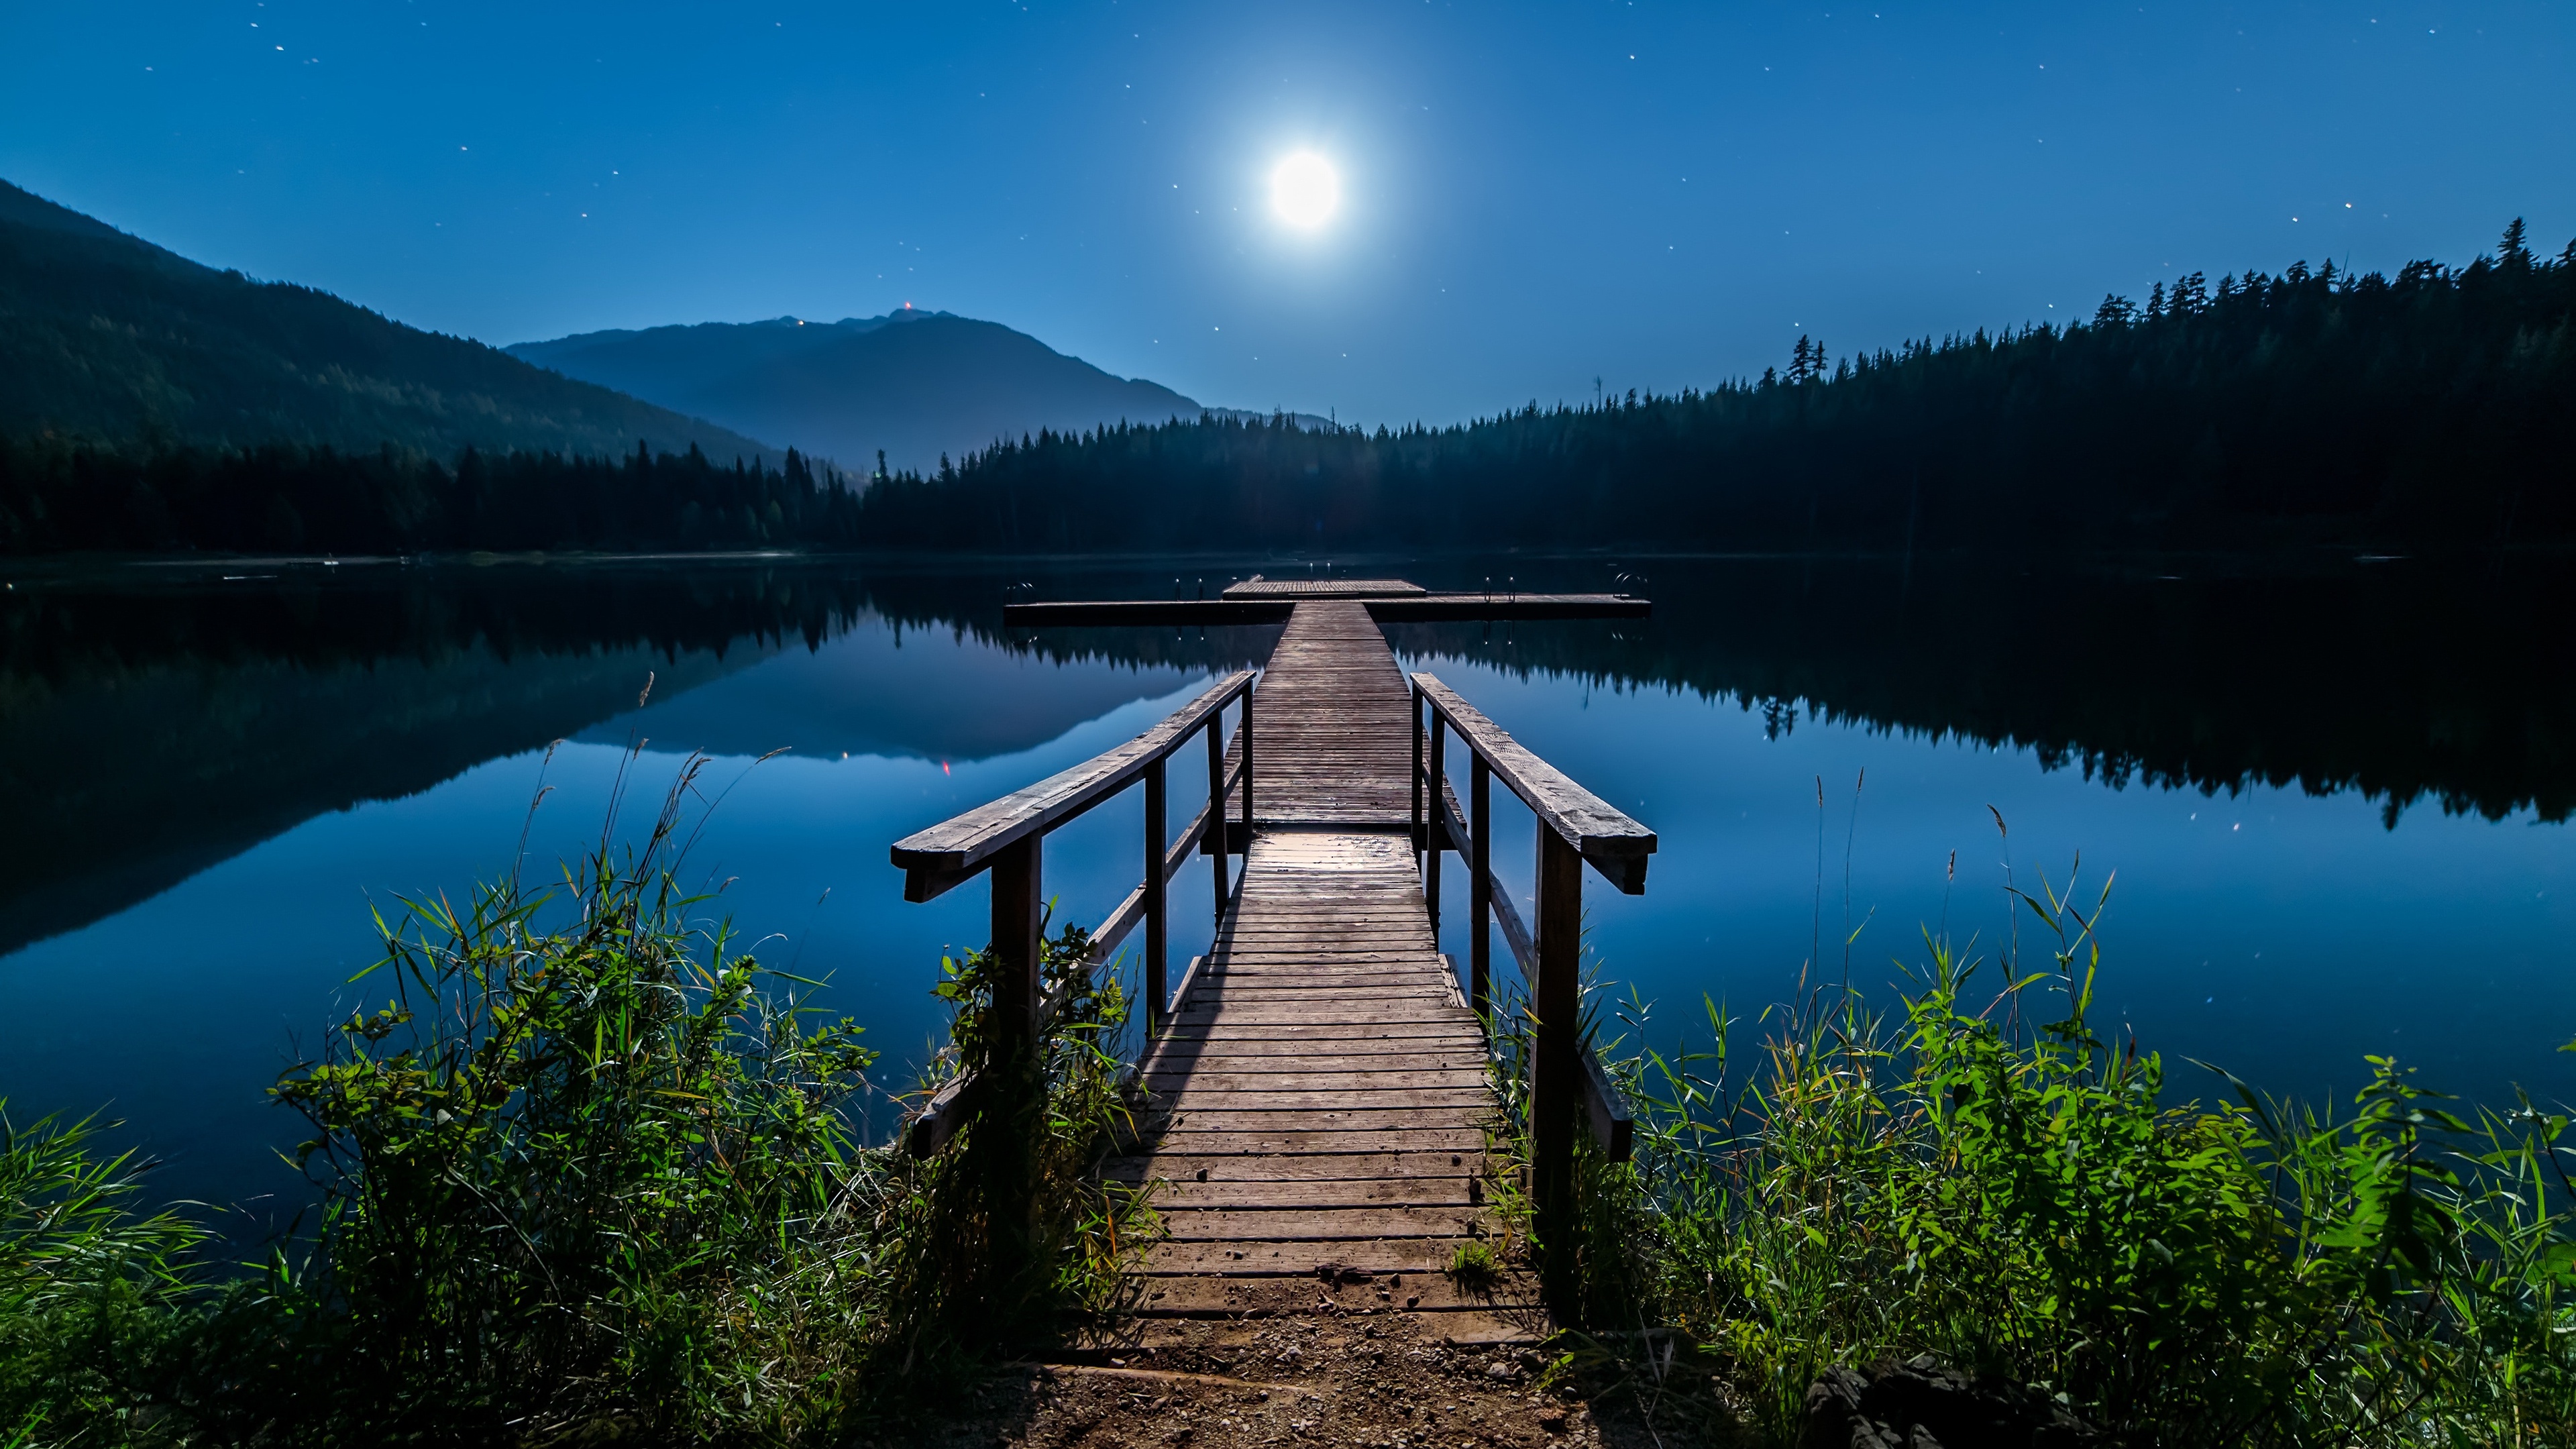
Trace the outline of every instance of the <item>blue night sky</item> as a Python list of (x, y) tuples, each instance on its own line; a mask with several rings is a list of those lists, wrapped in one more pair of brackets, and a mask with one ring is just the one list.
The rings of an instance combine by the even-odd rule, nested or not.
[[(208, 263), (320, 286), (413, 324), (502, 343), (612, 326), (881, 313), (906, 302), (1005, 322), (1120, 374), (1149, 376), (1211, 404), (1337, 411), (1346, 421), (1452, 420), (1521, 403), (1711, 383), (1782, 362), (1801, 331), (1844, 353), (1926, 333), (2088, 314), (2108, 289), (2142, 296), (2156, 279), (2326, 259), (2388, 270), (2417, 255), (2464, 262), (2519, 213), (2550, 251), (2576, 232), (2576, 7), (2528, 5), (1784, 7), (1660, 3), (1179, 5), (1128, 0), (930, 5), (483, 4), (452, 0), (38, 4), (8, 7), (9, 84), (0, 88), (0, 176)], [(1312, 235), (1283, 226), (1268, 207), (1269, 168), (1303, 148), (1338, 168), (1344, 205)]]

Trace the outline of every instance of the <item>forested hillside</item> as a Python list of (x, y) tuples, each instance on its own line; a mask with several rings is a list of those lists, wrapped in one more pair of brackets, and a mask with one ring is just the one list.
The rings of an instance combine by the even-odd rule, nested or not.
[[(2356, 275), (2328, 266), (2157, 284), (2143, 304), (2113, 295), (2085, 323), (1956, 336), (1841, 358), (1802, 337), (1786, 371), (1672, 396), (1514, 412), (1456, 427), (1367, 431), (1240, 417), (1035, 434), (921, 473), (898, 470), (857, 487), (793, 454), (771, 468), (744, 438), (725, 450), (684, 440), (693, 422), (469, 343), (417, 333), (321, 295), (213, 273), (54, 207), (47, 227), (9, 224), (37, 201), (11, 192), (0, 203), (0, 305), (53, 296), (53, 322), (0, 318), (0, 552), (198, 548), (371, 552), (435, 549), (820, 547), (1001, 552), (1599, 546), (1753, 550), (2041, 547), (2268, 547), (2323, 541), (2390, 550), (2576, 540), (2576, 243), (2553, 259), (2533, 256), (2516, 222), (2493, 257)], [(441, 374), (540, 379), (568, 402), (561, 413), (514, 412), (485, 394), (384, 381)], [(366, 342), (374, 371), (300, 370), (257, 339), (292, 336), (319, 336)], [(66, 278), (112, 273), (119, 299), (153, 298), (159, 332), (79, 312)], [(84, 430), (28, 401), (58, 394), (88, 408), (105, 445), (67, 436)], [(233, 331), (201, 324), (207, 297), (235, 306)], [(630, 435), (598, 433), (608, 418), (643, 419)], [(483, 436), (551, 439), (486, 450)]]
[(1121, 428), (1001, 445), (930, 478), (890, 478), (869, 491), (860, 528), (872, 545), (1045, 551), (1217, 546), (1630, 545), (1776, 549), (1941, 546), (2244, 546), (2319, 540), (2404, 546), (2576, 538), (2576, 243), (2554, 260), (2533, 256), (2516, 221), (2496, 254), (2457, 268), (2422, 260), (2389, 277), (2295, 264), (2280, 275), (2187, 276), (2144, 301), (2107, 297), (2090, 322), (1957, 336), (1837, 359), (1802, 337), (1785, 372), (1667, 397), (1631, 395), (1601, 407), (1526, 409), (1461, 426), (1366, 433), (1225, 422)]
[(387, 443), (452, 461), (466, 447), (615, 455), (644, 440), (660, 451), (699, 447), (721, 461), (780, 457), (751, 438), (528, 364), (478, 342), (413, 329), (309, 287), (260, 281), (206, 267), (0, 182), (0, 437), (70, 436), (103, 443), (253, 448), (281, 444), (373, 453)]

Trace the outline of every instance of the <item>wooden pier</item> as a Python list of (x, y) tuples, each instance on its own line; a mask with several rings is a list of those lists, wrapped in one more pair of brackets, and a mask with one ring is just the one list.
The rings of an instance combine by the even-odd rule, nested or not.
[[(1511, 1247), (1494, 1198), (1522, 1186), (1495, 1150), (1504, 1123), (1489, 1064), (1490, 938), (1498, 927), (1528, 986), (1515, 997), (1532, 1017), (1527, 1136), (1540, 1238), (1569, 1211), (1574, 1135), (1587, 1119), (1608, 1152), (1625, 1155), (1626, 1114), (1578, 1033), (1581, 876), (1587, 862), (1625, 892), (1641, 892), (1654, 835), (1538, 759), (1430, 675), (1404, 676), (1378, 625), (1385, 608), (1441, 599), (1400, 580), (1238, 585), (1212, 607), (1285, 608), (1288, 624), (1264, 671), (1234, 675), (1129, 745), (896, 844), (911, 899), (925, 899), (985, 869), (993, 870), (995, 953), (1025, 976), (1009, 1002), (1034, 1036), (1047, 1012), (1035, 986), (1039, 843), (1046, 831), (1139, 783), (1144, 787), (1143, 880), (1095, 934), (1094, 961), (1107, 962), (1140, 925), (1151, 1016), (1136, 1079), (1150, 1096), (1140, 1143), (1104, 1171), (1149, 1189), (1167, 1235), (1143, 1254), (1136, 1300), (1147, 1338), (1205, 1332), (1209, 1322), (1312, 1312), (1404, 1313), (1455, 1342), (1544, 1333), (1543, 1277), (1516, 1270), (1472, 1287), (1447, 1273), (1463, 1243)], [(1211, 855), (1219, 911), (1213, 946), (1169, 990), (1164, 961), (1164, 888), (1195, 850)], [(1538, 818), (1537, 920), (1526, 924), (1490, 870), (1490, 782), (1499, 777)], [(1176, 841), (1165, 830), (1164, 762), (1203, 734), (1216, 789)], [(1466, 863), (1472, 914), (1468, 982), (1438, 948), (1438, 887), (1444, 852)], [(914, 1143), (932, 1151), (969, 1101), (964, 1089), (943, 1093), (915, 1123)], [(1468, 763), (1463, 802), (1446, 769), (1452, 735)], [(1593, 596), (1518, 596), (1572, 610)], [(1606, 615), (1632, 618), (1645, 603), (1618, 597)], [(1130, 605), (1022, 605), (1020, 609), (1118, 609)], [(1228, 706), (1238, 722), (1221, 748)]]

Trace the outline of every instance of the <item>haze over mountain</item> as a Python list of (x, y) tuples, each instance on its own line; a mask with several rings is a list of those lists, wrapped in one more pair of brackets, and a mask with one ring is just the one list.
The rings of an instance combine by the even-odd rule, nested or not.
[[(1150, 380), (1123, 379), (1001, 324), (906, 307), (884, 316), (824, 323), (790, 317), (741, 324), (710, 323), (588, 333), (508, 347), (513, 356), (838, 461), (845, 470), (870, 471), (880, 449), (892, 469), (934, 471), (942, 454), (957, 459), (997, 441), (1048, 430), (1075, 432), (1122, 421), (1146, 424), (1201, 418), (1267, 416), (1239, 410), (1211, 408)], [(1315, 427), (1325, 420), (1300, 416), (1299, 423)]]
[(415, 329), (315, 289), (209, 268), (0, 181), (0, 434), (64, 434), (110, 442), (137, 440), (242, 446), (284, 443), (372, 452), (388, 442), (450, 460), (466, 446), (602, 455), (631, 454), (639, 440), (678, 453), (695, 444), (721, 463), (777, 454), (749, 437), (526, 363), (479, 342)]

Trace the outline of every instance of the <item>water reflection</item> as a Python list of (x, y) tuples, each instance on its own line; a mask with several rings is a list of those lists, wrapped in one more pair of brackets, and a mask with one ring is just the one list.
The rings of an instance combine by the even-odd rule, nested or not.
[[(1999, 940), (1989, 803), (2014, 818), (2017, 869), (2061, 868), (2076, 850), (2124, 875), (2118, 1013), (2149, 1038), (2305, 1091), (2363, 1048), (2401, 1042), (2453, 1084), (2493, 1096), (2515, 1080), (2556, 1091), (2554, 1043), (2576, 1029), (2566, 975), (2566, 815), (2576, 798), (2576, 690), (2567, 578), (2549, 567), (2349, 561), (2259, 572), (2206, 561), (2081, 568), (1960, 559), (1579, 559), (1338, 560), (1440, 587), (1633, 588), (1657, 601), (1648, 622), (1398, 627), (1394, 641), (1551, 758), (1664, 833), (1648, 898), (1600, 901), (1594, 934), (1614, 973), (1678, 1004), (1711, 990), (1748, 1007), (1777, 997), (1820, 943), (1839, 939), (1845, 841), (1875, 980), (1917, 927), (1946, 916)], [(298, 1039), (369, 993), (367, 899), (458, 886), (505, 866), (543, 769), (557, 788), (529, 842), (540, 863), (594, 839), (629, 741), (741, 759), (698, 865), (777, 961), (824, 973), (900, 1061), (937, 1029), (926, 990), (939, 950), (981, 938), (982, 888), (906, 907), (883, 848), (910, 830), (1065, 766), (1140, 729), (1212, 673), (1265, 658), (1277, 629), (1003, 631), (1006, 597), (1185, 597), (1277, 561), (1150, 560), (960, 568), (794, 562), (308, 569), (228, 582), (219, 569), (16, 576), (0, 599), (0, 774), (16, 828), (0, 836), (0, 1088), (17, 1112), (115, 1103), (149, 1147), (175, 1156), (171, 1188), (230, 1202), (292, 1185), (266, 1151), (291, 1131), (258, 1095)], [(1134, 811), (1108, 807), (1049, 846), (1049, 884), (1076, 919), (1097, 913), (1130, 881)], [(1845, 795), (1861, 768), (1872, 778), (1854, 823)], [(1834, 782), (1820, 823), (1812, 779)]]

